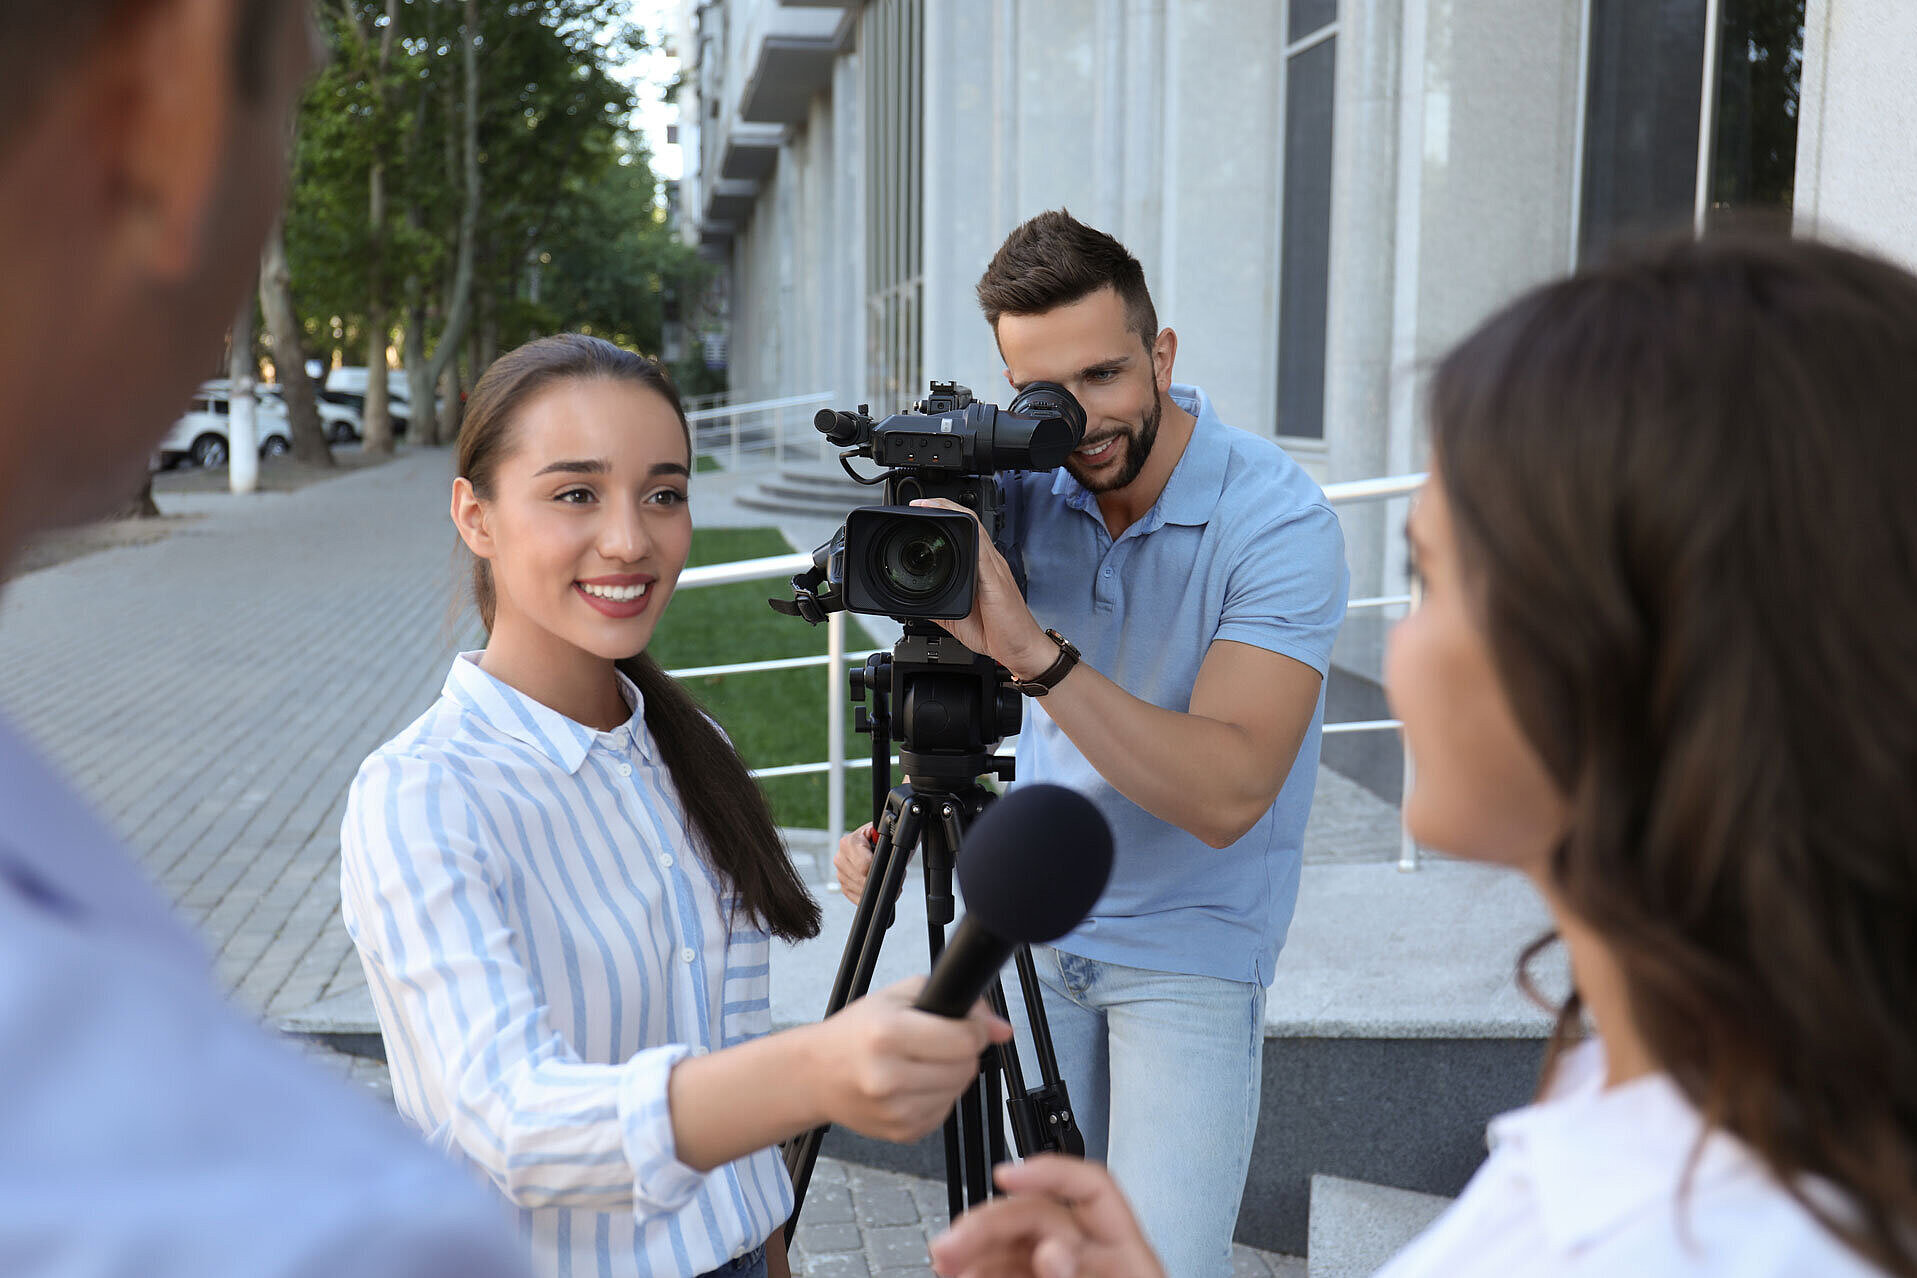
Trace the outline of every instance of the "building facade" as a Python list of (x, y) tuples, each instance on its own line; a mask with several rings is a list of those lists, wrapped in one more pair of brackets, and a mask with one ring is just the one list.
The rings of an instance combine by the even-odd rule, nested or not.
[[(1917, 6), (1899, 0), (703, 0), (686, 6), (688, 170), (686, 204), (710, 253), (729, 264), (732, 391), (739, 398), (823, 390), (891, 412), (918, 398), (928, 377), (956, 380), (1003, 402), (1002, 367), (971, 290), (997, 244), (1023, 218), (1059, 206), (1113, 233), (1143, 260), (1162, 322), (1179, 331), (1178, 377), (1205, 386), (1228, 422), (1277, 439), (1323, 482), (1422, 469), (1421, 376), (1442, 352), (1506, 299), (1641, 232), (1696, 226), (1741, 210), (1789, 210), (1917, 261), (1916, 93), (1910, 86)], [(1394, 592), (1404, 585), (1400, 503), (1346, 512), (1355, 596)], [(1370, 710), (1385, 618), (1355, 614), (1339, 649), (1346, 710)]]

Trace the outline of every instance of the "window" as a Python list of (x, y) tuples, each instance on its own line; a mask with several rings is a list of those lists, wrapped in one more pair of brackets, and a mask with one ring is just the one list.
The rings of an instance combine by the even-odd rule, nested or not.
[(1290, 0), (1285, 61), (1278, 344), (1278, 435), (1321, 440), (1325, 435), (1324, 404), (1335, 75), (1336, 0)]
[(1722, 0), (1707, 220), (1715, 211), (1743, 208), (1789, 210), (1792, 204), (1805, 21), (1805, 0)]
[(865, 86), (867, 212), (867, 394), (877, 414), (895, 412), (922, 397), (921, 344), (923, 299), (922, 136), (923, 0), (872, 0), (864, 10), (862, 33)]
[[(1793, 183), (1805, 0), (1613, 0), (1588, 0), (1587, 74), (1577, 246), (1580, 261), (1595, 261), (1619, 241), (1693, 225), (1734, 209), (1789, 209)], [(1708, 51), (1706, 34), (1713, 15), (1717, 24), (1716, 49)], [(1704, 86), (1708, 67), (1713, 80), (1707, 102)], [(1712, 130), (1708, 147), (1699, 145), (1704, 128)]]

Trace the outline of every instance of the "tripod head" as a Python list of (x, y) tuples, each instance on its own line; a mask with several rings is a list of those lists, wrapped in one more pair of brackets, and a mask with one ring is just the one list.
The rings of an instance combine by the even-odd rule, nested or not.
[(874, 736), (874, 763), (890, 758), (889, 742), (900, 741), (901, 773), (919, 790), (953, 792), (986, 775), (1013, 780), (1014, 760), (993, 753), (1004, 738), (1020, 731), (1023, 697), (1011, 683), (1009, 673), (992, 660), (968, 649), (937, 625), (922, 621), (905, 621), (904, 633), (890, 654), (877, 654), (850, 675), (852, 697), (859, 705), (854, 721), (858, 731)]

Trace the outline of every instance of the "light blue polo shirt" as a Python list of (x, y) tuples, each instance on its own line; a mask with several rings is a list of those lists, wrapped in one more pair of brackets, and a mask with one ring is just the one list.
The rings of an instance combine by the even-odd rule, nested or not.
[[(1007, 500), (1029, 579), (1028, 601), (1037, 620), (1072, 639), (1086, 662), (1136, 697), (1185, 713), (1200, 666), (1215, 640), (1238, 641), (1282, 654), (1325, 674), (1347, 601), (1348, 579), (1341, 526), (1318, 485), (1274, 443), (1223, 424), (1202, 389), (1173, 384), (1171, 398), (1197, 419), (1194, 434), (1155, 506), (1114, 542), (1091, 494), (1064, 470), (1011, 477)], [(1087, 921), (1055, 946), (1068, 953), (1129, 966), (1268, 984), (1296, 903), (1304, 831), (1318, 767), (1324, 702), (1322, 687), (1311, 725), (1277, 801), (1245, 836), (1222, 851), (1141, 809), (1101, 778), (1045, 712), (1044, 699), (1030, 699), (1017, 753), (1017, 779), (1063, 784), (1090, 797), (1112, 824), (1116, 846), (1112, 879)]]

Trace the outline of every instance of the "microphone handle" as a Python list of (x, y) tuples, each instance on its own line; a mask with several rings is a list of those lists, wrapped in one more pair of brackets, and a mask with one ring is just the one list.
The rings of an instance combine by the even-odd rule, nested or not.
[(1012, 954), (1014, 944), (995, 935), (967, 915), (959, 923), (950, 942), (943, 952), (915, 1003), (918, 1009), (955, 1019), (965, 1017)]

